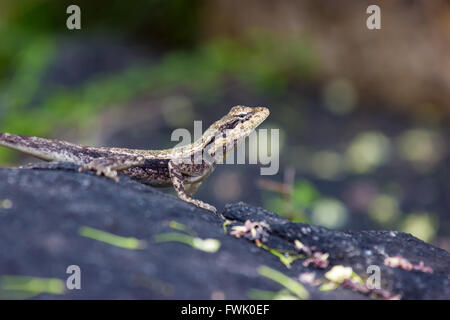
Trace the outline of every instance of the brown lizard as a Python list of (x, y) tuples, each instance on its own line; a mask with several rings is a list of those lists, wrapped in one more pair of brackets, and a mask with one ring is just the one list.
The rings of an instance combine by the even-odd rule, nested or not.
[(231, 150), (265, 120), (269, 114), (269, 109), (262, 107), (235, 106), (223, 117), (210, 126), (204, 133), (201, 138), (188, 145), (162, 150), (148, 150), (102, 147), (92, 147), (79, 145), (63, 141), (5, 133), (0, 133), (0, 145), (22, 152), (46, 161), (71, 162), (80, 166), (79, 171), (92, 170), (99, 175), (103, 175), (118, 181), (117, 171), (142, 183), (159, 187), (173, 186), (179, 198), (204, 209), (216, 212), (216, 208), (206, 203), (191, 197), (198, 188), (204, 179), (210, 175), (216, 166), (217, 155), (224, 158)]

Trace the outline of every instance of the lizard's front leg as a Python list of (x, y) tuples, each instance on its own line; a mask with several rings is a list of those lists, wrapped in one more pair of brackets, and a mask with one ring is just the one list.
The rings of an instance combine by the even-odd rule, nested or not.
[(117, 171), (124, 170), (132, 167), (141, 166), (145, 164), (145, 158), (141, 156), (118, 155), (116, 156), (112, 156), (96, 158), (79, 168), (79, 172), (90, 170), (95, 171), (97, 175), (103, 175), (116, 181), (116, 182), (120, 181), (117, 175)]
[(180, 167), (171, 160), (168, 164), (169, 173), (175, 190), (177, 193), (178, 197), (182, 200), (195, 205), (199, 207), (216, 213), (217, 211), (215, 207), (206, 203), (196, 199), (194, 199), (187, 195), (184, 184), (183, 175)]

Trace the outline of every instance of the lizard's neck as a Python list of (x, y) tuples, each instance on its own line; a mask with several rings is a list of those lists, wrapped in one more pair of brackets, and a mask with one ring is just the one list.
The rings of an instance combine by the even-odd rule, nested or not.
[(213, 160), (214, 161), (217, 154), (223, 155), (223, 159), (225, 159), (227, 153), (231, 152), (235, 145), (234, 141), (235, 135), (229, 135), (229, 132), (219, 130), (210, 127), (200, 138), (193, 142), (187, 145), (178, 147), (172, 149), (172, 154), (178, 157), (189, 158), (189, 157), (202, 155), (209, 158), (209, 161)]
[(237, 144), (243, 141), (245, 137), (249, 135), (258, 125), (264, 121), (269, 114), (269, 109), (262, 107), (258, 107), (254, 108), (242, 106), (236, 106), (231, 109), (229, 113), (210, 126), (204, 133), (201, 138), (186, 146), (176, 148), (172, 149), (171, 155), (185, 158), (195, 156), (202, 154), (211, 158), (217, 159), (217, 156), (222, 155), (224, 159), (227, 154), (231, 152)]

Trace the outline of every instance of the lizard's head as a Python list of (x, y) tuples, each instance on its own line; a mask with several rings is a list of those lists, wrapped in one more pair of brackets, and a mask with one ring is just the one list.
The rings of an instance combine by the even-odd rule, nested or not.
[(267, 118), (270, 112), (268, 108), (260, 107), (234, 106), (226, 115), (212, 125), (208, 130), (212, 129), (216, 135), (225, 135), (231, 139), (238, 139), (247, 136)]
[(233, 144), (247, 136), (267, 118), (270, 113), (268, 108), (259, 107), (235, 106), (223, 117), (208, 128), (203, 137), (207, 144), (209, 144), (214, 141), (217, 146), (221, 146)]

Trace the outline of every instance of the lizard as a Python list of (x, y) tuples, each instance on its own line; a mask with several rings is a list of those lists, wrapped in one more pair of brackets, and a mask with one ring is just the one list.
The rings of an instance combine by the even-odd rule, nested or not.
[(226, 155), (267, 118), (270, 112), (267, 107), (250, 107), (237, 105), (233, 107), (226, 115), (211, 125), (199, 139), (187, 145), (161, 150), (150, 150), (107, 147), (91, 147), (58, 140), (0, 132), (0, 146), (7, 147), (46, 161), (69, 162), (79, 166), (79, 171), (94, 171), (98, 175), (103, 175), (116, 181), (119, 181), (118, 172), (142, 183), (155, 187), (168, 187), (173, 186), (177, 195), (181, 200), (199, 207), (216, 213), (217, 211), (214, 206), (192, 197), (204, 179), (208, 177), (214, 170), (219, 158), (225, 159)]

